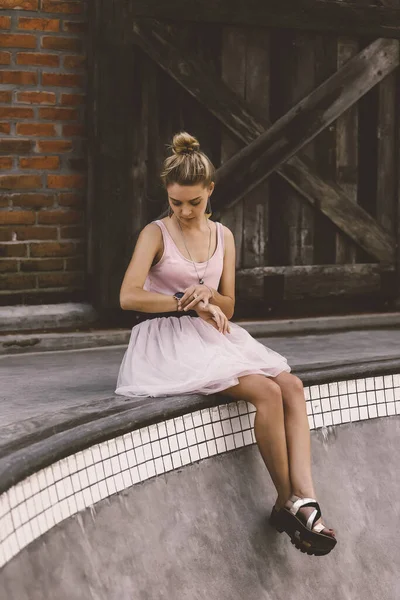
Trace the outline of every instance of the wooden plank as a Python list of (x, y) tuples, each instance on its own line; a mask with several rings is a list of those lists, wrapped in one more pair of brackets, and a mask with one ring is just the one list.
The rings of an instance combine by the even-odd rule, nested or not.
[[(337, 120), (336, 127), (337, 138), (336, 143), (336, 167), (337, 169), (336, 180), (346, 193), (348, 198), (355, 203), (357, 202), (358, 182), (358, 105), (353, 105)], [(347, 263), (355, 263), (357, 247), (339, 232), (336, 235), (336, 263), (340, 264)], [(345, 38), (341, 37), (338, 41), (337, 67), (341, 68), (347, 61), (356, 56), (359, 50), (359, 44), (357, 39), (353, 38)]]
[[(255, 113), (269, 118), (270, 90), (270, 36), (267, 31), (258, 29), (245, 29), (247, 39), (246, 56), (245, 99)], [(266, 181), (246, 195), (244, 207), (243, 223), (244, 229), (243, 238), (244, 242), (243, 253), (243, 267), (249, 267), (268, 264), (269, 213), (270, 187), (270, 181)]]
[[(279, 78), (275, 83), (278, 88), (274, 93), (279, 104), (280, 116), (284, 114), (311, 92), (315, 87), (315, 39), (313, 35), (291, 31), (283, 31), (277, 37), (274, 51), (279, 53), (279, 68), (281, 72)], [(312, 206), (303, 202), (296, 191), (285, 184), (280, 190), (280, 200), (278, 209), (281, 214), (279, 219), (283, 226), (279, 228), (279, 235), (282, 239), (281, 255), (283, 260), (282, 264), (293, 265), (310, 265), (314, 263), (314, 230), (315, 212)], [(308, 158), (313, 164), (315, 161), (314, 142), (310, 142), (303, 150), (302, 158)]]
[(353, 295), (381, 293), (381, 287), (382, 275), (393, 275), (395, 271), (394, 266), (388, 267), (377, 264), (356, 264), (354, 265), (323, 265), (301, 266), (262, 267), (250, 269), (239, 269), (236, 274), (238, 286), (238, 290), (245, 289), (249, 300), (262, 299), (265, 285), (268, 289), (268, 282), (273, 281), (279, 276), (283, 277), (284, 286), (283, 293), (283, 300), (303, 300), (309, 298), (325, 298), (329, 296), (341, 297)]
[(395, 205), (395, 191), (397, 183), (397, 161), (395, 147), (396, 130), (393, 125), (396, 121), (396, 73), (392, 73), (383, 81), (378, 85), (378, 91), (377, 154), (377, 185), (376, 208), (376, 218), (384, 230), (388, 231), (391, 235), (395, 233), (396, 206)]
[[(245, 94), (246, 70), (246, 57), (247, 37), (246, 32), (243, 28), (231, 27), (224, 27), (222, 33), (221, 78), (237, 96), (244, 98)], [(245, 200), (241, 199), (234, 207), (226, 210), (222, 210), (218, 219), (232, 231), (235, 239), (236, 257), (236, 268), (240, 268), (243, 264), (244, 224), (244, 206)], [(234, 139), (229, 131), (222, 131), (221, 146), (221, 164), (223, 164), (233, 156), (244, 145), (239, 140)], [(214, 195), (211, 200), (214, 206)]]
[[(188, 53), (183, 55), (166, 32), (165, 27), (154, 21), (134, 23), (134, 39), (157, 63), (211, 111), (219, 120), (241, 140), (247, 143), (256, 139), (269, 125), (267, 120), (254, 115), (247, 105), (222, 82), (207, 72), (206, 66)], [(381, 230), (365, 211), (350, 201), (340, 187), (331, 185), (315, 174), (312, 169), (296, 157), (292, 157), (276, 171), (300, 192), (305, 199), (318, 208), (361, 247), (365, 248), (380, 260), (393, 260), (393, 240)], [(378, 44), (387, 47), (382, 51), (391, 62), (391, 68), (396, 67), (398, 60), (398, 42), (379, 40), (365, 50), (374, 50)], [(329, 194), (330, 202), (321, 202), (321, 193)], [(343, 218), (348, 210), (354, 216), (353, 220)], [(360, 228), (360, 224), (369, 227), (368, 236)], [(220, 209), (225, 206), (221, 204)]]
[(400, 38), (400, 11), (398, 7), (374, 6), (370, 3), (363, 6), (355, 3), (329, 0), (287, 0), (283, 2), (278, 1), (248, 0), (244, 2), (240, 0), (179, 0), (135, 0), (131, 5), (131, 11), (135, 18), (143, 17), (179, 21), (191, 21), (207, 23), (214, 22), (233, 25), (249, 25), (269, 28), (273, 27), (333, 32), (351, 35), (358, 34), (392, 38)]

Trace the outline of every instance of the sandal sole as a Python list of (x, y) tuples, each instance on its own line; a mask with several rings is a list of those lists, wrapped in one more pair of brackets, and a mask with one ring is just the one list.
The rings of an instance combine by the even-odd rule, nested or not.
[[(273, 509), (268, 523), (280, 533), (286, 532), (289, 536), (293, 545), (302, 552), (311, 555), (320, 556), (328, 554), (337, 544), (337, 540), (329, 536), (310, 531), (298, 518), (287, 510), (283, 508), (279, 513)], [(300, 534), (297, 536), (295, 535), (296, 531)]]

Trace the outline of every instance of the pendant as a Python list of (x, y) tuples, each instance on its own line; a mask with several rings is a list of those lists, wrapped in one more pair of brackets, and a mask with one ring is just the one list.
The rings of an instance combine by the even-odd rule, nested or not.
[(203, 285), (204, 284), (204, 280), (202, 279), (200, 279), (199, 282), (200, 285)]

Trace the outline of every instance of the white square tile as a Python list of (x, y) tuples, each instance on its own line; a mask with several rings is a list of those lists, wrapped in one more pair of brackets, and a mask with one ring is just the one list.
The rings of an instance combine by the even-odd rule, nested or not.
[(349, 399), (348, 395), (343, 395), (339, 397), (340, 406), (343, 410), (344, 409), (349, 407)]
[(165, 468), (166, 471), (169, 471), (173, 469), (172, 458), (171, 460), (171, 455), (167, 455), (163, 457)]
[(391, 375), (387, 375), (385, 376), (384, 377), (384, 386), (387, 387), (393, 387), (393, 376)]
[(232, 418), (236, 416), (239, 416), (239, 414), (237, 402), (233, 402), (228, 404), (229, 416)]
[(394, 391), (394, 396), (395, 400), (400, 400), (400, 388), (395, 388)]
[(142, 440), (141, 435), (139, 430), (135, 430), (133, 431), (132, 432), (132, 439), (134, 448), (136, 448), (142, 445)]
[(307, 385), (304, 389), (304, 395), (306, 400), (309, 400), (311, 397), (310, 387), (308, 386)]
[(169, 444), (171, 453), (176, 451), (178, 450), (178, 446), (177, 435), (172, 435), (168, 437), (169, 441)]
[(111, 439), (107, 441), (109, 450), (109, 456), (112, 457), (118, 454), (118, 452), (115, 439)]
[[(377, 389), (375, 392), (377, 402), (385, 402), (386, 400), (385, 391), (382, 389)], [(368, 393), (367, 394), (368, 396)]]
[(366, 390), (366, 380), (364, 379), (360, 379), (356, 380), (356, 386), (357, 392), (362, 392)]
[(345, 381), (340, 381), (342, 382), (338, 382), (338, 392), (339, 396), (346, 395), (347, 395), (348, 392), (347, 387), (347, 382)]
[(152, 459), (146, 463), (148, 478), (153, 477), (156, 475), (156, 472), (154, 460)]
[(393, 377), (393, 385), (396, 387), (400, 387), (400, 374), (394, 374)]
[[(38, 479), (36, 475), (37, 474), (33, 474), (29, 479), (31, 486), (32, 495), (36, 495), (39, 491), (40, 490), (39, 485)], [(58, 472), (60, 472), (60, 476), (59, 479), (61, 479), (61, 471)], [(57, 462), (55, 466), (56, 468), (57, 466)]]
[[(251, 430), (247, 430), (243, 432), (244, 444), (247, 445), (252, 445), (253, 443), (252, 431)], [(218, 441), (217, 439), (217, 445), (218, 443), (219, 439)], [(222, 439), (224, 438), (219, 438)]]
[[(33, 518), (30, 523), (35, 540), (36, 539), (41, 536), (41, 532), (39, 526), (38, 517)], [(58, 506), (56, 510), (52, 512), (54, 516), (57, 514), (57, 509), (60, 516), (60, 520), (55, 522), (60, 522), (62, 519), (61, 511)]]
[[(48, 529), (47, 521), (45, 516), (44, 513), (42, 513), (38, 515), (37, 520), (39, 528), (40, 534), (41, 535), (43, 535)], [(69, 517), (68, 516), (64, 517), (65, 518)], [(62, 501), (65, 502), (67, 501)]]
[(341, 418), (340, 411), (338, 410), (336, 410), (332, 412), (333, 423), (336, 424), (341, 424)]
[(198, 445), (199, 454), (201, 459), (209, 457), (208, 456), (208, 451), (206, 443), (202, 443)]
[(10, 507), (7, 495), (8, 494), (4, 493), (0, 496), (0, 518), (6, 514), (10, 511)]
[(129, 467), (128, 463), (127, 454), (125, 453), (119, 455), (119, 459), (120, 467), (121, 471), (124, 471), (128, 469)]
[(360, 419), (363, 420), (367, 419), (369, 418), (368, 414), (368, 410), (366, 406), (360, 406), (359, 410), (360, 414)]
[(233, 433), (236, 433), (241, 431), (241, 427), (240, 418), (238, 417), (233, 417), (231, 420), (232, 427)]
[(358, 406), (357, 399), (357, 395), (355, 394), (349, 394), (349, 405), (350, 407), (354, 407)]
[[(213, 428), (215, 437), (217, 438), (222, 436), (224, 432), (223, 433), (222, 425), (220, 421), (213, 423)], [(243, 416), (240, 418), (247, 418), (248, 421), (248, 415), (244, 416), (246, 417)]]
[(204, 427), (202, 426), (198, 427), (196, 427), (195, 432), (196, 438), (198, 443), (204, 442), (205, 440), (205, 434)]
[(149, 426), (148, 427), (149, 437), (151, 442), (152, 442), (159, 439), (157, 424), (153, 424)]
[(360, 417), (359, 418), (359, 413), (358, 408), (350, 408), (350, 416), (352, 421), (358, 421)]
[[(368, 391), (367, 394), (367, 403), (370, 404), (376, 404), (377, 401), (376, 394), (374, 391)], [(383, 400), (384, 402), (384, 399)]]
[(313, 416), (315, 417), (314, 418), (315, 428), (318, 428), (323, 426), (323, 423), (322, 414), (318, 414)]
[(206, 408), (208, 409), (203, 409), (201, 412), (203, 423), (204, 425), (210, 423), (211, 421), (210, 409)]
[(7, 545), (10, 550), (11, 556), (14, 556), (19, 552), (20, 548), (17, 538), (16, 534), (14, 533), (8, 538)]
[(194, 429), (187, 431), (187, 437), (189, 446), (195, 445), (197, 442), (197, 441)]
[(338, 391), (338, 382), (328, 383), (330, 397), (331, 396), (337, 396), (339, 392)]
[(227, 419), (230, 417), (228, 405), (224, 404), (225, 405), (220, 405), (220, 416), (221, 420), (226, 419)]
[(227, 419), (228, 420), (224, 420), (221, 422), (221, 426), (224, 434), (227, 435), (233, 433), (232, 425), (231, 420)]
[[(96, 484), (90, 486), (90, 489), (92, 497), (93, 504), (95, 504), (98, 502), (102, 499), (101, 496), (99, 486), (100, 485), (96, 483)], [(74, 514), (79, 511), (76, 510), (74, 511), (70, 514)]]
[(328, 412), (331, 410), (330, 405), (330, 399), (328, 398), (322, 398), (321, 402), (322, 406), (322, 411), (324, 412)]
[(125, 446), (124, 441), (122, 436), (118, 436), (120, 437), (116, 438), (116, 443), (117, 451), (118, 455), (125, 453)]
[(133, 448), (133, 441), (131, 432), (128, 433), (123, 436), (123, 438), (124, 442), (126, 451), (127, 451)]
[(347, 383), (347, 390), (349, 394), (353, 394), (356, 393), (357, 390), (356, 385), (356, 381), (354, 380), (348, 380)]
[[(89, 485), (92, 485), (98, 481), (98, 475), (95, 464), (87, 468), (87, 473), (88, 477)], [(112, 461), (111, 462), (115, 459), (114, 458), (110, 460)]]
[(382, 417), (383, 416), (387, 416), (387, 411), (386, 404), (378, 404), (377, 407), (378, 416)]
[(314, 419), (313, 415), (308, 415), (308, 419), (309, 427), (310, 429), (314, 429), (315, 425), (314, 424)]
[(191, 461), (189, 452), (187, 448), (186, 448), (180, 451), (181, 458), (181, 461), (183, 465), (189, 464)]
[(110, 456), (110, 452), (108, 444), (106, 442), (102, 442), (104, 443), (99, 444), (99, 448), (102, 460), (105, 460), (109, 458)]
[(328, 384), (321, 384), (319, 387), (320, 398), (324, 398), (329, 396), (329, 388)]
[(146, 465), (145, 463), (143, 464), (138, 465), (140, 479), (143, 481), (147, 479), (148, 478), (148, 474)]
[(98, 444), (91, 447), (91, 448), (93, 460), (94, 463), (98, 463), (101, 462), (102, 458), (99, 445)]
[(164, 438), (166, 439), (161, 439), (160, 442), (162, 455), (165, 455), (170, 453), (168, 438)]
[[(144, 454), (143, 447), (139, 446), (135, 449), (135, 451), (138, 464), (143, 463), (145, 459)], [(174, 436), (175, 440), (175, 444), (176, 442), (176, 436)], [(171, 443), (171, 440), (170, 441)]]
[(374, 378), (375, 382), (374, 383), (374, 389), (379, 390), (383, 388), (384, 386), (384, 381), (382, 376), (378, 376)]
[(368, 406), (369, 418), (375, 418), (378, 416), (377, 413), (377, 406), (375, 405), (370, 405)]
[[(87, 487), (82, 492), (85, 504), (86, 508), (87, 507), (93, 504), (93, 502), (90, 489), (91, 488)], [(62, 503), (60, 503), (61, 508), (62, 510)]]
[(51, 502), (50, 497), (48, 490), (49, 489), (43, 489), (41, 493), (41, 497), (43, 509), (45, 510), (51, 506)]
[(52, 506), (58, 502), (58, 498), (55, 484), (53, 485), (51, 485), (48, 490), (49, 492), (50, 500)]
[(188, 444), (187, 443), (185, 431), (177, 435), (177, 441), (179, 450), (180, 449), (187, 448)]
[(252, 411), (254, 412), (249, 413), (249, 417), (250, 425), (252, 428), (254, 427), (256, 411)]
[(195, 428), (196, 427), (202, 425), (202, 422), (201, 415), (200, 411), (195, 411), (197, 412), (192, 413), (193, 423)]
[(186, 431), (190, 431), (189, 430), (194, 428), (192, 413), (187, 413), (189, 414), (183, 415), (183, 417), (184, 427)]
[(204, 426), (204, 429), (205, 439), (208, 440), (214, 439), (214, 435), (213, 426), (210, 424), (208, 424)]
[(314, 414), (320, 413), (322, 412), (322, 408), (321, 401), (319, 400), (314, 400), (311, 402), (312, 406), (312, 410)]
[(144, 459), (146, 461), (150, 460), (153, 458), (151, 448), (151, 444), (149, 443), (147, 443), (143, 445)]
[(110, 476), (112, 477), (108, 477), (106, 480), (105, 479), (108, 490), (108, 496), (110, 496), (116, 493), (116, 488), (114, 480), (114, 476)]
[(307, 400), (306, 403), (306, 411), (307, 415), (311, 415), (312, 413), (312, 407), (311, 400)]
[(166, 437), (167, 435), (166, 422), (156, 423), (158, 434), (158, 439), (160, 439)]
[(368, 378), (367, 377), (365, 381), (366, 385), (366, 390), (368, 391), (373, 390), (375, 389), (375, 385), (374, 378), (372, 377)]
[(337, 396), (332, 396), (330, 400), (331, 400), (331, 406), (332, 410), (337, 410), (340, 408), (339, 397)]
[(342, 421), (343, 423), (351, 421), (350, 420), (350, 410), (347, 408), (342, 410)]
[(238, 411), (239, 415), (247, 414), (248, 412), (248, 403), (244, 401), (239, 400), (237, 403)]
[(138, 470), (138, 467), (133, 467), (130, 471), (131, 478), (134, 485), (140, 482), (140, 478)]
[[(103, 460), (102, 464), (104, 473), (104, 477), (108, 478), (109, 477), (112, 475), (112, 469), (111, 462), (111, 458), (108, 459), (104, 460)], [(82, 485), (82, 487), (86, 487), (84, 486)]]
[(358, 395), (358, 403), (360, 406), (368, 404), (367, 403), (367, 394), (364, 392), (359, 392)]
[(147, 444), (150, 442), (150, 438), (149, 429), (148, 427), (144, 427), (140, 429), (141, 441), (142, 439), (142, 445)]
[(211, 420), (213, 423), (220, 420), (220, 415), (219, 411), (218, 406), (214, 407), (211, 407), (210, 410), (210, 414)]
[(244, 445), (243, 433), (241, 431), (237, 433), (232, 434), (234, 435), (234, 438), (235, 448), (243, 447)]
[(178, 433), (183, 432), (185, 428), (184, 429), (183, 417), (181, 416), (179, 417), (177, 417), (174, 419), (176, 431)]
[(395, 411), (395, 403), (393, 402), (387, 404), (387, 413), (388, 415), (392, 415), (396, 414)]
[(79, 492), (75, 494), (75, 499), (77, 506), (78, 511), (82, 511), (85, 507), (85, 500), (83, 494), (83, 492)]
[(74, 492), (72, 482), (71, 476), (68, 476), (63, 479), (64, 488), (66, 496), (70, 496)]
[(14, 528), (14, 526), (11, 512), (3, 516), (0, 522), (1, 529), (0, 530), (0, 539), (4, 540), (5, 539), (13, 532)]
[(175, 469), (181, 467), (182, 465), (181, 459), (179, 451), (172, 453), (171, 458), (172, 458), (173, 468)]
[(241, 430), (250, 429), (251, 425), (250, 424), (249, 415), (247, 414), (243, 415), (241, 415), (240, 418)]
[(218, 454), (219, 453), (222, 453), (226, 451), (226, 445), (224, 437), (220, 437), (215, 440)]
[(189, 449), (190, 457), (192, 462), (196, 462), (196, 461), (200, 460), (200, 456), (199, 452), (198, 447), (196, 444), (195, 446), (191, 446)]
[(154, 462), (155, 464), (155, 468), (157, 476), (158, 475), (162, 474), (164, 471), (164, 466), (162, 458), (156, 458)]
[(123, 477), (121, 473), (118, 473), (114, 475), (114, 481), (117, 492), (118, 491), (124, 490), (125, 486)]
[(100, 481), (98, 485), (99, 495), (100, 495), (100, 499), (103, 499), (107, 497), (108, 495), (108, 490), (107, 485), (105, 481)]
[[(45, 472), (46, 471), (42, 470), (38, 472), (37, 471), (37, 476), (39, 484), (39, 489), (42, 490), (47, 487), (47, 483), (46, 479)], [(12, 494), (10, 502), (11, 502), (12, 506), (16, 506), (14, 505), (17, 504), (17, 498), (14, 503), (14, 496), (16, 499), (16, 491), (15, 487), (14, 487), (10, 489), (10, 494)], [(69, 470), (67, 469), (63, 474), (64, 476), (69, 474)], [(65, 462), (65, 458), (64, 461), (62, 462)]]
[[(11, 509), (15, 507), (18, 503), (14, 486), (8, 490), (8, 498), (9, 504)], [(41, 489), (43, 488), (38, 488)]]
[(392, 389), (385, 389), (385, 398), (386, 402), (393, 402), (394, 400), (394, 390)]
[(310, 387), (310, 398), (313, 399), (318, 399), (320, 396), (319, 386), (318, 385), (314, 385)]
[(227, 450), (228, 451), (235, 449), (235, 445), (233, 435), (234, 434), (225, 436), (225, 439)]
[(207, 441), (207, 446), (209, 457), (218, 453), (216, 443), (214, 439)]

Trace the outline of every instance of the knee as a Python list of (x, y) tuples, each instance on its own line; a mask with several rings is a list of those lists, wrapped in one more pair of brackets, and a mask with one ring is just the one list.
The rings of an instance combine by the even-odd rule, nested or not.
[(265, 377), (263, 382), (262, 380), (255, 390), (250, 401), (255, 405), (257, 409), (270, 408), (277, 405), (283, 405), (282, 391), (279, 385), (269, 379)]
[(288, 386), (289, 384), (289, 389), (294, 392), (303, 392), (304, 388), (303, 383), (300, 378), (294, 375), (291, 375), (291, 377)]

